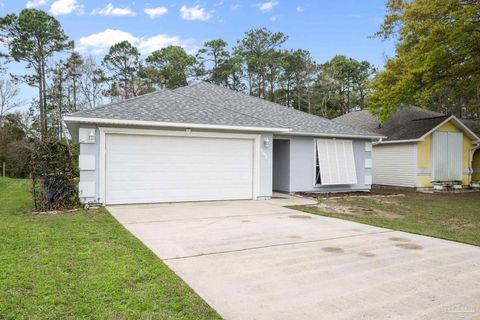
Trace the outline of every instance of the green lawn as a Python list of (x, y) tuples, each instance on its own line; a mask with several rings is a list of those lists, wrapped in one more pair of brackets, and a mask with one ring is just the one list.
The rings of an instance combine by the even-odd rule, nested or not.
[(344, 219), (392, 229), (420, 234), (457, 241), (480, 246), (480, 193), (442, 194), (426, 194), (411, 192), (405, 192), (398, 196), (391, 196), (400, 192), (388, 191), (374, 191), (375, 197), (366, 196), (322, 197), (318, 198), (319, 204), (315, 206), (296, 206), (290, 207), (305, 212)]
[(32, 206), (28, 181), (0, 178), (0, 319), (93, 319), (216, 319), (220, 317), (214, 311), (147, 248), (120, 225), (103, 209), (95, 211), (82, 211), (52, 215), (38, 215), (26, 213)]

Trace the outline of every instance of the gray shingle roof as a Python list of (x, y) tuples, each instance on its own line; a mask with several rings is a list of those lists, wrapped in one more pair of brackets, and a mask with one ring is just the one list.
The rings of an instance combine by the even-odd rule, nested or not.
[(350, 112), (345, 114), (334, 119), (333, 121), (347, 125), (353, 126), (353, 127), (372, 132), (377, 132), (380, 127), (380, 123), (378, 119), (367, 110), (360, 110), (362, 111)]
[(68, 116), (92, 118), (149, 121), (202, 124), (237, 126), (245, 126), (270, 128), (276, 125), (259, 119), (223, 108), (207, 102), (202, 102), (195, 99), (183, 96), (171, 90), (161, 90), (152, 93), (91, 109), (85, 110), (70, 114)]
[(71, 117), (106, 119), (150, 121), (180, 123), (268, 128), (291, 129), (295, 132), (337, 135), (366, 136), (379, 136), (374, 133), (361, 130), (320, 117), (286, 107), (212, 84), (202, 82), (197, 84), (172, 90), (163, 90), (92, 109), (85, 110), (67, 115)]
[(231, 110), (254, 116), (276, 124), (280, 127), (284, 127), (291, 128), (294, 132), (307, 133), (317, 133), (347, 135), (374, 136), (378, 135), (373, 132), (368, 132), (361, 130), (317, 116), (290, 108), (259, 98), (250, 96), (243, 93), (232, 90), (205, 82), (200, 83), (176, 89), (174, 91), (188, 97), (194, 97), (200, 101), (206, 101), (221, 105)]
[(448, 116), (435, 112), (415, 107), (404, 107), (396, 113), (381, 126), (377, 118), (368, 111), (364, 110), (347, 114), (334, 119), (334, 121), (360, 128), (375, 132), (388, 137), (384, 141), (406, 140), (417, 139), (421, 137), (437, 126), (448, 118)]
[(480, 119), (461, 119), (462, 122), (472, 131), (479, 136), (480, 136)]

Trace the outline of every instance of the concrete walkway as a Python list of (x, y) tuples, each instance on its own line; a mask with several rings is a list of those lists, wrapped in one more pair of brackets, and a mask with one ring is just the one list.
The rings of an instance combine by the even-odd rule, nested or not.
[(443, 240), (384, 229), (342, 220), (307, 214), (281, 207), (293, 203), (299, 204), (309, 200), (295, 198), (263, 201), (239, 201), (117, 206), (107, 207), (113, 216), (155, 253), (177, 274), (226, 319), (480, 319), (480, 248)]

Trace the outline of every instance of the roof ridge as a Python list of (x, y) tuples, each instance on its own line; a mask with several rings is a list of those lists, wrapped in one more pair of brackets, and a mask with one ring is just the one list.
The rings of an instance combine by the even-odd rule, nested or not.
[[(273, 106), (278, 109), (285, 109), (290, 110), (294, 112), (300, 113), (307, 116), (319, 118), (326, 121), (333, 122), (342, 126), (346, 128), (346, 127), (357, 130), (361, 133), (369, 134), (374, 133), (347, 125), (342, 123), (336, 122), (331, 119), (316, 115), (310, 113), (295, 109), (295, 108), (282, 105), (275, 102), (270, 101), (260, 97), (250, 95), (246, 93), (234, 90), (218, 85), (216, 85), (206, 81), (201, 81), (194, 84), (188, 86), (180, 87), (182, 88), (194, 86), (197, 86), (201, 84), (206, 84), (213, 87), (222, 89), (222, 90), (239, 94), (248, 98), (251, 98), (265, 102)], [(262, 119), (258, 120), (266, 121)]]
[[(232, 109), (213, 102), (209, 101), (205, 99), (201, 99), (197, 97), (183, 93), (181, 93), (175, 90), (171, 91), (175, 93), (177, 93), (176, 94), (191, 98), (199, 101), (206, 102), (232, 112), (246, 116), (263, 122), (277, 127), (285, 127), (283, 126), (278, 124), (270, 121), (265, 121), (267, 120), (257, 117), (253, 116), (250, 114), (240, 112), (237, 110)], [(289, 128), (287, 129), (291, 129), (293, 128)]]
[(441, 116), (436, 116), (420, 118), (413, 119), (410, 121), (416, 121), (429, 120), (433, 119), (446, 118), (451, 117), (447, 115), (439, 115)]
[[(313, 115), (306, 112), (299, 110), (295, 109), (295, 108), (282, 105), (275, 102), (273, 102), (263, 98), (255, 96), (242, 92), (234, 90), (218, 85), (213, 84), (205, 81), (200, 82), (193, 85), (198, 85), (203, 83), (206, 84), (217, 87), (223, 90), (227, 91), (237, 93), (246, 97), (250, 98), (264, 102), (266, 102), (273, 105), (277, 108), (285, 108), (289, 110), (293, 110), (304, 114), (311, 115)], [(324, 119), (329, 120), (329, 119), (323, 117), (317, 116), (316, 116)]]
[(159, 89), (161, 90), (157, 90), (127, 99), (122, 100), (105, 104), (92, 108), (77, 111), (72, 113), (66, 114), (66, 116), (74, 116), (77, 114), (89, 111), (98, 110), (100, 110), (104, 108), (122, 104), (134, 100), (139, 100), (147, 96), (148, 96), (161, 93), (168, 92), (168, 91), (173, 92), (172, 90), (168, 89)]

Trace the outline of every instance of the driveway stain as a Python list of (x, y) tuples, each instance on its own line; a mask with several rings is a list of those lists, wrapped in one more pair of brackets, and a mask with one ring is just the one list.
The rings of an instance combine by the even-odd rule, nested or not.
[(322, 248), (323, 251), (333, 253), (344, 253), (344, 250), (342, 248), (336, 247), (326, 247)]
[(392, 241), (404, 242), (408, 242), (412, 241), (406, 238), (398, 237), (392, 237), (388, 239)]
[(311, 216), (305, 215), (291, 215), (287, 217), (290, 217), (288, 218), (301, 219), (311, 219)]
[(302, 239), (302, 237), (297, 235), (290, 235), (292, 236), (288, 236), (288, 238), (293, 239)]
[(399, 243), (401, 244), (397, 244), (394, 246), (401, 248), (411, 250), (418, 250), (423, 249), (423, 247), (419, 245), (412, 243)]
[(250, 220), (241, 220), (242, 223), (246, 223), (251, 221)]
[(363, 230), (359, 229), (353, 228), (355, 229), (351, 229), (351, 231), (360, 232)]
[(364, 257), (375, 257), (376, 255), (376, 254), (369, 252), (359, 252), (358, 255)]

